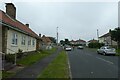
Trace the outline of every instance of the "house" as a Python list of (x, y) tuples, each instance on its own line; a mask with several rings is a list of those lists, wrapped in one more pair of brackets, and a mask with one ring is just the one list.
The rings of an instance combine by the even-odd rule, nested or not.
[(8, 54), (9, 53), (13, 54), (16, 53), (20, 50), (22, 50), (24, 52), (33, 51), (37, 49), (38, 48), (36, 42), (37, 44), (38, 36), (38, 35), (29, 28), (29, 24), (24, 24), (17, 20), (16, 17), (16, 6), (15, 8), (14, 4), (10, 3), (6, 3), (6, 14), (4, 11), (0, 10), (0, 16), (1, 14), (0, 19), (0, 48), (1, 52)]
[(44, 35), (41, 37), (41, 38), (43, 42), (43, 45), (42, 45), (44, 49), (49, 49), (47, 48), (52, 47), (53, 43), (50, 38)]
[(94, 39), (87, 41), (86, 45), (87, 47), (89, 43), (97, 43), (99, 41), (97, 40)]
[(117, 46), (117, 42), (112, 40), (111, 41), (111, 37), (110, 33), (107, 33), (99, 37), (99, 43), (105, 43), (103, 44), (108, 45)]
[(73, 40), (72, 40), (69, 42), (73, 45), (81, 45), (85, 46), (86, 45), (86, 41), (85, 41), (81, 39), (75, 41)]

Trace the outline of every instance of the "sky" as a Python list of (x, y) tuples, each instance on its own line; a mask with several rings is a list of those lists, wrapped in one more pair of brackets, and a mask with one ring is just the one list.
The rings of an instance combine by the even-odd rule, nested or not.
[(57, 0), (59, 1), (51, 0), (32, 0), (28, 1), (20, 0), (3, 0), (5, 1), (1, 1), (0, 8), (1, 10), (5, 11), (5, 3), (10, 2), (14, 3), (15, 6), (17, 10), (16, 12), (17, 16), (16, 15), (17, 19), (18, 20), (24, 24), (28, 23), (29, 24), (31, 29), (38, 34), (40, 33), (40, 34), (48, 36), (56, 37), (57, 28), (58, 26), (59, 40), (67, 38), (70, 40), (74, 39), (72, 40), (82, 39), (87, 41), (93, 39), (97, 39), (97, 28), (99, 31), (99, 36), (101, 36), (109, 31), (109, 29), (113, 29), (117, 27), (118, 27), (118, 1), (116, 0), (105, 0), (107, 1), (101, 0), (78, 0)]

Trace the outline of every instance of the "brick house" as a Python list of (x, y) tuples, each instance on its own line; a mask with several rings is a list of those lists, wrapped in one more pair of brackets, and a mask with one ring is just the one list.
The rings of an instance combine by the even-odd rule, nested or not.
[(108, 45), (117, 46), (117, 42), (112, 40), (111, 41), (111, 37), (110, 33), (107, 33), (99, 37), (99, 43), (105, 43), (103, 44)]
[(37, 45), (40, 45), (36, 43), (38, 42), (39, 44), (38, 39), (39, 41), (38, 35), (29, 28), (29, 24), (24, 24), (17, 20), (16, 17), (16, 7), (11, 3), (6, 3), (6, 14), (4, 11), (0, 10), (0, 16), (1, 14), (0, 19), (0, 52), (7, 53), (7, 54), (9, 53), (13, 54), (18, 52), (19, 49), (23, 50), (23, 52), (33, 51), (37, 49), (38, 48), (40, 47)]

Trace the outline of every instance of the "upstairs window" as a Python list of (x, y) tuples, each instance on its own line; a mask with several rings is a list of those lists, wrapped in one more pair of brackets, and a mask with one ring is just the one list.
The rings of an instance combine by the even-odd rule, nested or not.
[(18, 41), (18, 37), (16, 33), (13, 33), (12, 38), (12, 44), (17, 45)]

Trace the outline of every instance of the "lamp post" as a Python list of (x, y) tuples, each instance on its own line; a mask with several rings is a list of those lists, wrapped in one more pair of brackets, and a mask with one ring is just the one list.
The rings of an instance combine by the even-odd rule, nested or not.
[(57, 47), (58, 45), (58, 26), (57, 28)]

